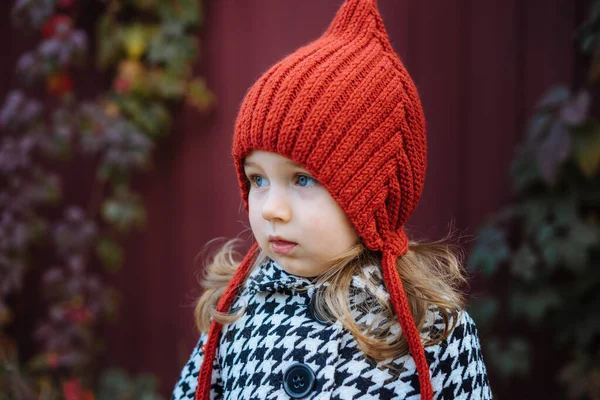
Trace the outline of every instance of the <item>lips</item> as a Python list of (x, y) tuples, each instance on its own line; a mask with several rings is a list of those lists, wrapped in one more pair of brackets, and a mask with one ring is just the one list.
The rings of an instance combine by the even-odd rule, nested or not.
[(277, 254), (282, 255), (286, 255), (293, 251), (293, 250), (297, 245), (297, 243), (291, 242), (283, 239), (279, 237), (274, 237), (270, 236), (269, 238), (272, 250)]
[(279, 236), (270, 235), (269, 237), (269, 241), (272, 242), (276, 242), (282, 244), (298, 244), (295, 242), (293, 242)]

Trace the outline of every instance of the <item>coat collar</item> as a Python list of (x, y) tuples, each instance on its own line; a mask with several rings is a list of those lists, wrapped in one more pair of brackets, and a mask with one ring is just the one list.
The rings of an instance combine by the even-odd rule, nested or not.
[[(287, 272), (274, 260), (267, 258), (262, 264), (258, 266), (251, 272), (247, 282), (247, 289), (251, 294), (261, 292), (268, 293), (288, 291), (301, 292), (306, 291), (310, 297), (317, 288), (310, 279), (294, 275)], [(353, 277), (351, 284), (350, 289), (355, 294), (365, 293), (368, 279), (377, 289), (378, 295), (389, 299), (389, 295), (384, 284), (381, 269), (378, 265), (370, 265), (362, 269), (362, 273)], [(324, 285), (329, 285), (327, 281)]]
[(274, 260), (267, 258), (265, 262), (255, 268), (251, 273), (248, 279), (248, 289), (251, 293), (264, 292), (274, 292), (290, 290), (295, 291), (311, 290), (314, 286), (310, 279), (294, 275), (287, 272)]

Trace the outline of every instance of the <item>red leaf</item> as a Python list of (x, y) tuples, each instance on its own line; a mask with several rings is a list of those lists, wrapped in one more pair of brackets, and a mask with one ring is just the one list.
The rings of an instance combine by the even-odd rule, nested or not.
[(72, 92), (73, 88), (73, 83), (71, 78), (65, 71), (60, 71), (60, 72), (52, 74), (48, 77), (47, 82), (47, 88), (49, 93), (59, 96)]
[(59, 357), (57, 353), (53, 352), (47, 355), (47, 359), (46, 361), (49, 367), (54, 368), (58, 367), (59, 363)]
[(125, 93), (129, 92), (131, 86), (130, 82), (122, 78), (116, 78), (114, 82), (114, 88), (117, 93)]
[(56, 35), (63, 40), (71, 31), (73, 26), (73, 21), (71, 17), (67, 15), (62, 14), (58, 14), (46, 21), (41, 30), (42, 36), (47, 39), (52, 37)]
[(72, 378), (72, 379), (63, 383), (63, 394), (66, 400), (82, 400), (81, 384), (78, 378)]

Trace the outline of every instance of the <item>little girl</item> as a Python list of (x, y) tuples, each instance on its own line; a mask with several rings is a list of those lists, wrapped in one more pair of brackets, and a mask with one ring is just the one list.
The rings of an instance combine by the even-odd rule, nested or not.
[(206, 269), (202, 295), (196, 306), (196, 318), (202, 334), (174, 389), (173, 399), (448, 399), (492, 399), (475, 324), (464, 310), (464, 301), (458, 289), (464, 280), (458, 258), (448, 245), (409, 242), (403, 226), (416, 207), (423, 189), (426, 167), (425, 121), (417, 89), (397, 55), (393, 52), (375, 0), (346, 0), (321, 38), (301, 48), (269, 69), (247, 92), (238, 115), (233, 140), (233, 158), (255, 242), (241, 262), (237, 261), (229, 241)]

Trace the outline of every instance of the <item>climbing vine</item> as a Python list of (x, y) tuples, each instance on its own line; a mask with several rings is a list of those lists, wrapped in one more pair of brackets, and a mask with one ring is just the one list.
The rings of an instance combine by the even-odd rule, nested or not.
[[(198, 46), (196, 30), (202, 21), (202, 10), (197, 0), (162, 1), (158, 0), (15, 0), (11, 16), (15, 31), (38, 34), (37, 46), (19, 57), (16, 67), (17, 87), (8, 94), (0, 110), (0, 399), (60, 398), (73, 399), (160, 398), (155, 392), (155, 383), (150, 376), (130, 377), (120, 369), (99, 370), (96, 360), (104, 347), (100, 328), (116, 316), (119, 296), (107, 283), (107, 274), (119, 271), (124, 259), (120, 241), (135, 229), (143, 229), (146, 217), (139, 195), (132, 188), (132, 177), (149, 169), (153, 153), (170, 130), (175, 107), (183, 101), (203, 112), (210, 110), (215, 100), (203, 79), (194, 76), (193, 69)], [(40, 315), (35, 317), (32, 339), (36, 349), (28, 360), (23, 359), (22, 338), (11, 337), (11, 325), (21, 317), (14, 306), (24, 299), (25, 292), (39, 302)], [(89, 196), (82, 204), (69, 204), (64, 193), (64, 171), (81, 167), (81, 173), (89, 173)], [(92, 99), (79, 96), (78, 71), (112, 77), (110, 87)], [(101, 9), (91, 33), (78, 25), (89, 6)], [(39, 279), (24, 278), (39, 275)]]
[[(489, 335), (483, 343), (486, 359), (499, 377), (527, 376), (533, 368), (533, 351), (541, 351), (554, 357), (565, 351), (567, 357), (554, 378), (562, 384), (565, 398), (584, 399), (600, 399), (600, 321), (598, 310), (600, 303), (600, 188), (600, 122), (592, 114), (592, 97), (600, 76), (600, 1), (595, 1), (588, 20), (578, 29), (576, 36), (583, 54), (591, 56), (587, 87), (574, 90), (565, 86), (557, 86), (548, 90), (537, 105), (528, 127), (524, 143), (520, 147), (511, 167), (514, 201), (490, 219), (482, 228), (470, 259), (470, 268), (487, 280), (507, 279), (506, 292), (489, 294), (475, 299), (472, 312), (481, 330)], [(522, 326), (528, 327), (531, 334), (552, 337), (551, 348), (542, 348), (538, 343), (534, 346), (523, 331)], [(513, 323), (510, 336), (502, 337), (493, 333), (496, 328)]]

